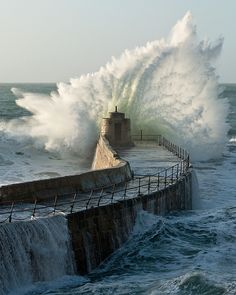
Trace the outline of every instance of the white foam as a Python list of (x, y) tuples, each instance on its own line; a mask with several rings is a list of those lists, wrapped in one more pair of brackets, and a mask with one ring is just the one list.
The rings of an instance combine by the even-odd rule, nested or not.
[(236, 137), (235, 136), (231, 138), (230, 137), (229, 143), (235, 144), (236, 142)]
[(201, 199), (200, 198), (199, 185), (197, 175), (195, 170), (192, 170), (192, 207), (194, 210), (201, 209), (202, 209)]
[(0, 232), (1, 236), (0, 243), (0, 281), (1, 283), (0, 294), (4, 295), (10, 292), (31, 284), (38, 281), (47, 281), (54, 280), (65, 275), (72, 275), (75, 273), (74, 262), (72, 255), (72, 251), (70, 247), (70, 239), (68, 231), (66, 219), (60, 215), (55, 217), (35, 220), (33, 221), (0, 225)]
[(5, 131), (19, 138), (27, 136), (33, 137), (38, 144), (42, 145), (48, 150), (70, 150), (77, 153), (82, 157), (86, 156), (95, 144), (99, 129), (101, 118), (118, 105), (119, 110), (126, 112), (127, 116), (131, 118), (133, 130), (143, 129), (145, 133), (160, 133), (186, 148), (191, 152), (193, 159), (203, 160), (220, 155), (227, 139), (226, 135), (229, 127), (226, 123), (226, 118), (228, 111), (228, 104), (226, 100), (218, 98), (218, 77), (213, 66), (216, 59), (221, 51), (223, 42), (221, 38), (214, 43), (205, 40), (198, 41), (196, 27), (192, 22), (192, 17), (189, 11), (173, 28), (169, 37), (158, 41), (148, 42), (145, 46), (126, 51), (118, 58), (114, 58), (97, 72), (73, 79), (68, 83), (58, 83), (58, 92), (47, 95), (24, 93), (16, 89), (12, 90), (18, 97), (16, 103), (21, 107), (30, 111), (32, 116), (8, 122), (4, 127)]
[(147, 231), (151, 229), (154, 225), (156, 225), (158, 221), (162, 220), (162, 217), (158, 216), (143, 210), (137, 212), (137, 216), (133, 230), (133, 234), (135, 235), (142, 234)]

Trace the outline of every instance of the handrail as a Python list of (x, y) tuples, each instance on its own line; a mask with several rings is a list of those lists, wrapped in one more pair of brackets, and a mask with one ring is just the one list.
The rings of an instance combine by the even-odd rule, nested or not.
[[(180, 159), (180, 162), (176, 164), (152, 174), (135, 176), (132, 180), (106, 186), (82, 192), (80, 192), (77, 187), (74, 192), (63, 194), (56, 194), (53, 199), (47, 199), (47, 205), (43, 205), (42, 201), (35, 198), (32, 204), (32, 199), (28, 200), (22, 200), (11, 202), (1, 202), (0, 209), (3, 209), (0, 213), (0, 223), (2, 223), (23, 220), (59, 214), (71, 214), (71, 213), (83, 210), (89, 210), (90, 208), (102, 206), (115, 202), (144, 195), (163, 190), (175, 184), (180, 179), (186, 175), (190, 166), (190, 157), (188, 152), (184, 149), (173, 143), (161, 135), (144, 135), (142, 131), (139, 135), (132, 135), (132, 138), (136, 137), (136, 140), (144, 141), (146, 137), (151, 138), (149, 137), (155, 138), (157, 143), (175, 155)], [(28, 217), (20, 218), (15, 216), (19, 213), (29, 213)], [(29, 206), (31, 204), (33, 208), (21, 208), (22, 204)]]

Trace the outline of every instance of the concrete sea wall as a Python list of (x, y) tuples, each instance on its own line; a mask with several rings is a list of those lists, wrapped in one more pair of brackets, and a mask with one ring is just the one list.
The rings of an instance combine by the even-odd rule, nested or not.
[(191, 171), (183, 177), (179, 181), (165, 189), (153, 193), (148, 195), (139, 196), (135, 198), (120, 201), (120, 202), (90, 209), (90, 210), (75, 213), (68, 215), (68, 223), (71, 234), (73, 247), (77, 268), (79, 274), (84, 274), (88, 273), (95, 268), (108, 257), (127, 240), (133, 228), (137, 214), (141, 210), (145, 210), (151, 213), (156, 214), (163, 215), (171, 211), (180, 210), (191, 209), (192, 205), (192, 174)]
[(132, 175), (129, 163), (121, 159), (117, 153), (112, 148), (107, 140), (102, 136), (100, 136), (97, 146), (92, 166), (93, 170), (77, 175), (67, 176), (42, 180), (33, 181), (21, 183), (7, 185), (0, 187), (0, 202), (7, 201), (27, 200), (27, 201), (36, 199), (39, 200), (44, 200), (53, 198), (57, 195), (69, 194), (78, 191), (82, 192), (101, 187), (120, 183), (131, 179)]
[[(72, 213), (67, 215), (68, 225), (71, 236), (73, 249), (78, 273), (83, 275), (90, 272), (108, 257), (126, 241), (131, 233), (135, 223), (136, 217), (139, 211), (144, 210), (154, 214), (163, 215), (171, 211), (180, 210), (191, 209), (192, 205), (192, 179), (193, 177), (191, 168), (187, 167), (185, 171), (179, 175), (176, 181), (161, 190), (147, 194), (137, 196), (131, 199), (125, 199), (112, 203), (102, 206), (96, 207), (89, 207), (89, 209)], [(57, 195), (72, 193), (76, 191), (88, 191), (92, 189), (121, 183), (132, 179), (132, 174), (129, 163), (121, 159), (117, 153), (113, 150), (106, 139), (102, 136), (100, 136), (97, 146), (92, 168), (97, 169), (78, 175), (61, 177), (52, 179), (34, 181), (30, 182), (9, 185), (0, 187), (0, 203), (5, 201), (30, 200), (46, 200)]]
[(92, 169), (101, 169), (113, 167), (118, 167), (123, 166), (127, 164), (127, 162), (121, 159), (120, 158), (116, 151), (111, 147), (108, 141), (105, 137), (101, 135), (99, 139), (97, 144), (94, 158), (92, 166)]

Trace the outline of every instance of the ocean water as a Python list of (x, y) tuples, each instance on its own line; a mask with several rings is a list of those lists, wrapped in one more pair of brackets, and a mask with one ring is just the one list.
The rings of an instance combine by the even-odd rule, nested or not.
[(222, 45), (221, 39), (212, 44), (210, 41), (197, 41), (196, 26), (192, 24), (191, 14), (187, 13), (175, 26), (166, 40), (154, 41), (132, 51), (127, 51), (118, 59), (114, 59), (98, 72), (73, 79), (67, 84), (61, 83), (57, 85), (27, 84), (0, 84), (0, 180), (1, 184), (68, 174), (73, 174), (89, 168), (89, 163), (99, 130), (100, 119), (116, 105), (132, 119), (134, 131), (142, 128), (146, 132), (161, 133), (190, 151), (198, 180), (199, 197), (195, 194), (193, 211), (175, 212), (164, 217), (156, 216), (143, 212), (138, 215), (133, 233), (127, 242), (96, 270), (84, 277), (68, 275), (47, 282), (39, 282), (23, 287), (10, 293), (31, 295), (42, 294), (66, 295), (85, 294), (153, 294), (201, 295), (236, 294), (236, 184), (235, 180), (236, 162), (236, 84), (218, 85), (218, 78), (214, 68), (214, 61), (220, 53)]
[(42, 96), (48, 94), (56, 90), (56, 84), (0, 84), (0, 157), (0, 185), (32, 180), (49, 178), (80, 173), (90, 169), (91, 161), (91, 157), (78, 158), (75, 153), (69, 152), (47, 151), (41, 143), (31, 138), (27, 137), (27, 134), (17, 133), (13, 134), (4, 132), (4, 127), (7, 121), (14, 125), (15, 120), (20, 120), (21, 123), (32, 114), (26, 109), (17, 106), (16, 102), (16, 98), (11, 89), (15, 87), (22, 89), (26, 92), (36, 93), (40, 92)]
[[(176, 294), (180, 295), (195, 294), (236, 294), (236, 184), (235, 180), (236, 162), (236, 84), (220, 85), (223, 90), (221, 97), (227, 97), (230, 105), (230, 111), (227, 119), (230, 125), (228, 136), (228, 141), (221, 156), (214, 160), (202, 161), (195, 161), (193, 165), (198, 177), (200, 198), (194, 201), (195, 206), (194, 210), (185, 212), (178, 212), (162, 217), (142, 212), (138, 216), (133, 234), (123, 247), (117, 251), (102, 265), (86, 277), (74, 276), (64, 276), (54, 281), (46, 282), (39, 282), (12, 293), (15, 294), (108, 294)], [(14, 176), (18, 173), (22, 173), (18, 157), (25, 157), (28, 146), (28, 140), (18, 143), (16, 139), (3, 137), (1, 141), (1, 146), (8, 145), (8, 149), (1, 150), (1, 166), (3, 171), (10, 166), (18, 167), (20, 171), (14, 171)], [(10, 90), (14, 85), (0, 85), (1, 111), (1, 119), (8, 120), (30, 114), (16, 106)], [(19, 85), (24, 90), (48, 92), (55, 89), (55, 85), (26, 85)], [(47, 163), (54, 153), (40, 150), (41, 167), (44, 167), (42, 159)], [(63, 169), (51, 163), (52, 172), (62, 173)], [(22, 155), (13, 153), (11, 145), (13, 140), (15, 141), (14, 151), (25, 153)], [(31, 147), (31, 157), (39, 152), (36, 147)], [(23, 170), (27, 170), (28, 165), (23, 166)], [(13, 178), (10, 172), (9, 179)], [(11, 160), (12, 164), (6, 163)], [(64, 167), (67, 172), (71, 171)]]

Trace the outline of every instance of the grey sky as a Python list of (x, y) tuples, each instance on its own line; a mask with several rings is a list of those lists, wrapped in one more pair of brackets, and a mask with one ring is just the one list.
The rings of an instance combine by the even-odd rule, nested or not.
[(235, 36), (236, 24), (235, 20), (236, 6), (236, 0), (100, 0), (0, 0), (0, 82), (44, 82), (67, 81), (72, 77), (78, 76), (84, 73), (93, 72), (110, 60), (111, 55), (118, 56), (127, 48), (131, 49), (162, 37), (166, 37), (173, 25), (189, 10), (191, 11), (198, 29), (198, 33), (201, 38), (208, 37), (213, 40), (220, 36), (225, 38), (223, 50), (218, 66), (218, 70), (221, 82), (236, 82), (235, 72), (236, 64), (236, 40)]

